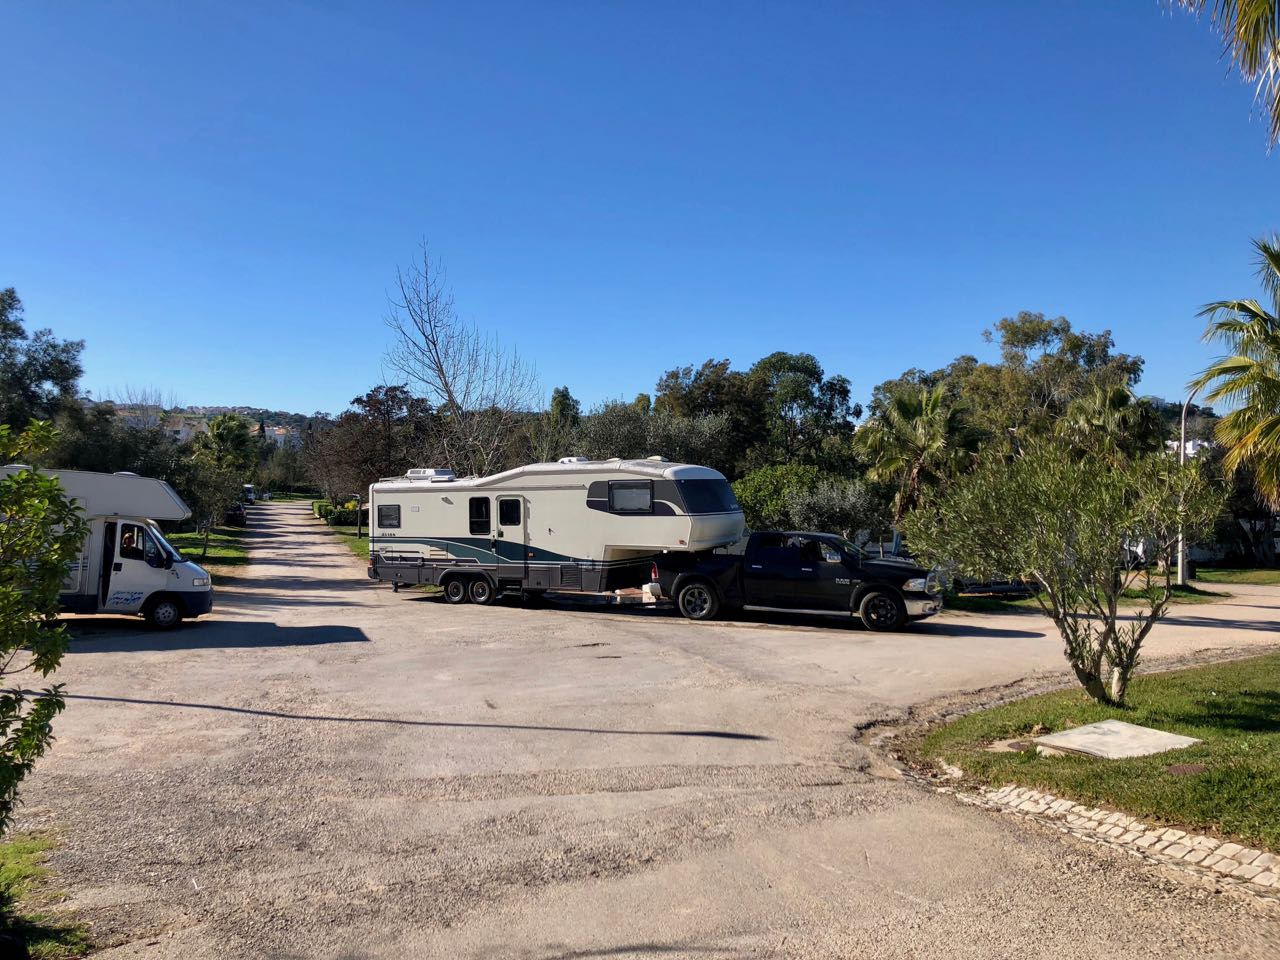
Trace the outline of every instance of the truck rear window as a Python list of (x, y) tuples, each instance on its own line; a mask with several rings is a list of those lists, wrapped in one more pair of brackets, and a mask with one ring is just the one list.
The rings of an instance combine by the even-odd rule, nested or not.
[(698, 479), (696, 480), (677, 480), (676, 484), (684, 503), (686, 512), (690, 514), (705, 514), (731, 512), (741, 510), (730, 485), (726, 480)]

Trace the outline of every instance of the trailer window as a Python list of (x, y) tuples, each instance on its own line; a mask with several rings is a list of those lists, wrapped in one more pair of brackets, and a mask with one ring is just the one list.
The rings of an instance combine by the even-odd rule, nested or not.
[(499, 499), (499, 523), (503, 526), (519, 526), (521, 522), (521, 501), (513, 498)]
[(611, 481), (609, 485), (609, 508), (612, 513), (653, 513), (653, 492), (652, 481)]
[(679, 480), (676, 483), (688, 514), (707, 514), (739, 511), (740, 507), (727, 480), (705, 479)]
[(469, 499), (470, 533), (474, 535), (490, 534), (491, 530), (490, 517), (490, 500), (486, 497), (475, 497)]
[(380, 528), (399, 528), (401, 525), (401, 508), (399, 504), (388, 504), (386, 505), (379, 505), (377, 509), (377, 523)]

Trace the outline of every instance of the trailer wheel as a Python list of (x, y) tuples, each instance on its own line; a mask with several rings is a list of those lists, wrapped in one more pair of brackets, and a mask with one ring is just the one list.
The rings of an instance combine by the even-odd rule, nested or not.
[(467, 582), (460, 577), (451, 577), (444, 582), (443, 587), (444, 596), (447, 602), (453, 604), (461, 604), (467, 602), (468, 598)]
[(495, 600), (495, 592), (492, 584), (486, 577), (481, 576), (471, 580), (468, 591), (471, 601), (480, 605), (489, 605)]
[(170, 630), (178, 626), (182, 619), (182, 610), (176, 601), (163, 597), (150, 603), (144, 612), (145, 620), (150, 628), (158, 630)]
[(867, 629), (879, 632), (890, 632), (902, 629), (906, 621), (906, 610), (900, 599), (890, 591), (877, 589), (867, 592), (859, 605), (859, 615)]
[(699, 580), (684, 584), (679, 590), (677, 596), (677, 606), (681, 614), (688, 619), (701, 621), (713, 619), (718, 611), (720, 603), (716, 590), (707, 582)]

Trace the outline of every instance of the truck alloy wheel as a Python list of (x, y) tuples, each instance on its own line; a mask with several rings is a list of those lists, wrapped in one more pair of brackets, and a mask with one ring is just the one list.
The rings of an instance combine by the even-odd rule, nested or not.
[(494, 599), (494, 593), (493, 588), (489, 581), (484, 577), (480, 577), (471, 581), (469, 588), (469, 592), (470, 598), (474, 603), (483, 605), (491, 603)]
[(680, 588), (678, 599), (678, 606), (682, 615), (689, 619), (696, 620), (707, 620), (713, 618), (718, 609), (719, 603), (714, 591), (707, 583), (696, 582)]
[(901, 629), (906, 620), (905, 611), (899, 600), (888, 592), (877, 590), (869, 593), (864, 597), (859, 607), (859, 614), (865, 625), (873, 631), (893, 631)]
[(465, 603), (468, 599), (467, 583), (460, 578), (456, 577), (446, 581), (443, 589), (446, 601), (453, 604), (458, 604)]

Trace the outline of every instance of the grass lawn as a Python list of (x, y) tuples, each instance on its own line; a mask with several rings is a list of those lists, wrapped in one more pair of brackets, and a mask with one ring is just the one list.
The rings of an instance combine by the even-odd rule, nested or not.
[(1280, 584), (1280, 569), (1259, 568), (1251, 569), (1217, 568), (1199, 567), (1195, 579), (1210, 583), (1260, 585), (1275, 585)]
[(0, 843), (0, 956), (29, 956), (35, 960), (57, 960), (83, 956), (91, 948), (87, 932), (82, 925), (46, 913), (48, 906), (58, 899), (58, 894), (48, 888), (48, 871), (44, 864), (44, 854), (53, 844), (48, 838), (37, 834), (17, 834)]
[[(1013, 598), (996, 595), (957, 595), (944, 598), (944, 608), (973, 612), (993, 612), (1040, 611), (1039, 604), (1034, 597)], [(1230, 594), (1223, 591), (1205, 590), (1192, 585), (1184, 586), (1174, 585), (1171, 604), (1197, 604), (1217, 602), (1229, 598)], [(1131, 589), (1126, 591), (1122, 598), (1123, 605), (1135, 606), (1146, 602), (1140, 591)]]
[[(1134, 678), (1127, 709), (1099, 706), (1078, 689), (1034, 697), (970, 715), (930, 732), (916, 746), (923, 759), (943, 758), (973, 776), (994, 784), (1016, 783), (1092, 805), (1107, 804), (1135, 816), (1229, 836), (1280, 852), (1280, 653), (1235, 662)], [(1203, 744), (1147, 758), (1103, 760), (1079, 756), (1039, 757), (1034, 750), (996, 753), (984, 748), (995, 741), (1064, 729), (1111, 718), (1200, 738)], [(1205, 764), (1205, 770), (1184, 775), (1169, 772), (1170, 765)]]
[(362, 559), (369, 559), (369, 532), (367, 527), (361, 527), (360, 537), (356, 535), (357, 528), (353, 526), (331, 526), (330, 528), (351, 551)]
[(203, 534), (194, 532), (167, 534), (165, 538), (187, 558), (205, 566), (223, 567), (242, 566), (248, 563), (248, 545), (242, 528), (227, 528), (215, 527), (210, 534), (208, 555), (202, 559), (201, 554), (204, 539)]

